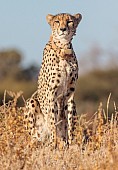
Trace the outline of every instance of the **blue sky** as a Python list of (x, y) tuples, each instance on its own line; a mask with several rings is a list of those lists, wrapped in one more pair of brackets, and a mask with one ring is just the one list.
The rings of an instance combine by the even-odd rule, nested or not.
[(42, 0), (44, 1), (39, 0), (35, 1), (29, 0), (22, 0), (18, 1), (14, 0), (0, 0), (0, 50), (11, 49), (17, 48), (22, 54), (24, 58), (24, 62), (25, 66), (37, 63), (37, 65), (41, 63), (43, 49), (49, 38), (51, 32), (50, 28), (45, 19), (48, 13), (55, 14), (63, 12), (68, 13), (74, 14), (78, 12), (82, 14), (83, 18), (78, 28), (76, 37), (74, 37), (73, 44), (75, 50), (78, 57), (79, 58), (83, 52), (84, 53), (90, 49), (92, 45), (96, 43), (100, 45), (103, 49), (107, 49), (111, 48), (112, 49), (117, 48), (118, 42), (118, 0), (62, 0)]

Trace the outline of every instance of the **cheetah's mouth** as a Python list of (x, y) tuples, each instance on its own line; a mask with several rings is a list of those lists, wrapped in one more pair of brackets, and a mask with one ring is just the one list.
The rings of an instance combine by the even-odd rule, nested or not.
[(63, 32), (59, 34), (59, 36), (64, 37), (69, 35), (66, 31), (65, 33)]
[(65, 35), (67, 35), (63, 32), (58, 35), (60, 36)]
[(67, 40), (71, 41), (69, 40), (72, 38), (72, 34), (71, 36), (70, 31), (58, 32), (57, 30), (56, 35), (57, 39), (62, 40), (62, 39)]

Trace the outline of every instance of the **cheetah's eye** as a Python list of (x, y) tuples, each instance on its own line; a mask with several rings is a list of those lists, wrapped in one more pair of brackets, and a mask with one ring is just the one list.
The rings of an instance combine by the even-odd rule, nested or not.
[(69, 25), (73, 25), (73, 21), (72, 20), (68, 20), (70, 21), (67, 21), (68, 26)]
[(59, 23), (59, 21), (57, 20), (53, 22), (60, 24)]

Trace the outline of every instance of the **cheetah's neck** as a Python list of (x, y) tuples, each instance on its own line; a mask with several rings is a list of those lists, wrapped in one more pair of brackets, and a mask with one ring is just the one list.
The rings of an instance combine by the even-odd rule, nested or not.
[(72, 44), (71, 41), (65, 40), (64, 39), (61, 41), (53, 38), (52, 34), (50, 37), (50, 41), (54, 47), (54, 48), (61, 49), (71, 49), (72, 48)]

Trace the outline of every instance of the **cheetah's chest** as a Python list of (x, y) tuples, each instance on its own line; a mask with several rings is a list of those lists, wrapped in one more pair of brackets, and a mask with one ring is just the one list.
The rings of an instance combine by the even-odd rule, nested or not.
[(60, 64), (60, 73), (61, 75), (60, 80), (60, 84), (61, 94), (62, 92), (64, 96), (66, 94), (68, 89), (68, 85), (70, 81), (70, 72), (71, 74), (73, 70), (71, 64), (65, 60), (61, 60), (59, 66)]

